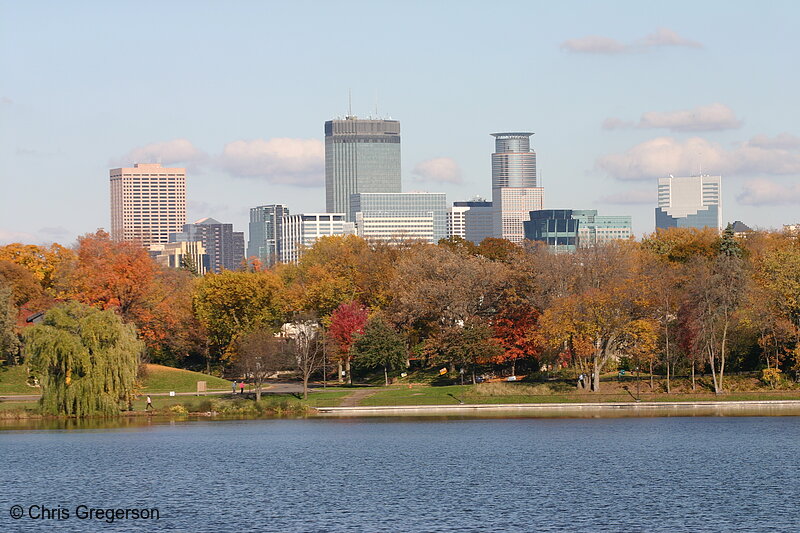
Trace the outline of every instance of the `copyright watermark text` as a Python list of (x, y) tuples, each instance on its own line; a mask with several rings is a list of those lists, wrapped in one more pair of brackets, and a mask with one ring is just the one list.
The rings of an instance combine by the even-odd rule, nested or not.
[(9, 508), (10, 517), (16, 520), (22, 519), (54, 521), (63, 521), (71, 519), (101, 521), (108, 523), (113, 523), (117, 521), (136, 520), (160, 520), (160, 512), (158, 508), (130, 508), (126, 507), (112, 508), (95, 507), (86, 505), (79, 505), (72, 507), (61, 505), (53, 505), (34, 504), (29, 506), (14, 505)]

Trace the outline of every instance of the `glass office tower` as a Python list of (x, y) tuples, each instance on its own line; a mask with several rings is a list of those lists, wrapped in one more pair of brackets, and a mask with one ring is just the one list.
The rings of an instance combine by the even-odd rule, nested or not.
[(354, 214), (350, 210), (350, 195), (357, 193), (401, 193), (400, 154), (400, 123), (395, 120), (383, 120), (359, 119), (353, 115), (344, 118), (325, 122), (325, 144), (326, 210), (330, 213), (347, 213), (347, 221), (354, 221)]
[(282, 221), (284, 216), (289, 215), (289, 210), (284, 204), (272, 204), (250, 208), (249, 238), (247, 250), (247, 258), (256, 257), (265, 265), (269, 267), (274, 266), (281, 258)]

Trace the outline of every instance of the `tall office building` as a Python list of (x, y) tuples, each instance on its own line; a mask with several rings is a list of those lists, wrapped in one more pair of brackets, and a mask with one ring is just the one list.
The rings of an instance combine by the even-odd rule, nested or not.
[(485, 238), (492, 237), (493, 233), (493, 214), (492, 203), (477, 196), (468, 201), (454, 202), (449, 214), (448, 225), (448, 236), (459, 236), (476, 244), (480, 244)]
[(354, 222), (354, 214), (349, 212), (350, 196), (356, 193), (401, 193), (400, 154), (400, 123), (395, 120), (383, 120), (359, 119), (353, 115), (325, 122), (325, 167), (326, 189), (326, 210), (330, 213), (347, 213), (347, 221)]
[(544, 189), (537, 186), (536, 155), (530, 146), (530, 137), (534, 134), (529, 132), (491, 133), (495, 140), (495, 151), (492, 155), (492, 204), (494, 212), (493, 223), (493, 235), (520, 244), (524, 238), (523, 222), (528, 220), (530, 211), (542, 209), (544, 201)]
[(632, 235), (632, 222), (630, 216), (618, 216), (598, 215), (596, 210), (549, 209), (533, 211), (529, 214), (530, 219), (524, 222), (525, 238), (532, 241), (545, 242), (554, 252), (570, 252), (579, 247), (589, 247), (615, 240), (628, 240)]
[(702, 228), (708, 227), (723, 230), (722, 219), (721, 176), (671, 177), (658, 179), (658, 206), (655, 213), (657, 230), (673, 227)]
[(170, 233), (179, 232), (186, 221), (186, 181), (185, 168), (167, 168), (157, 164), (136, 164), (133, 167), (110, 169), (111, 216), (111, 234), (113, 240), (140, 242), (143, 246), (148, 247), (153, 244), (161, 244), (169, 242)]
[(284, 204), (273, 204), (255, 207), (250, 209), (249, 235), (247, 250), (247, 258), (257, 257), (265, 265), (270, 267), (280, 261), (282, 241), (281, 237), (283, 216), (289, 215), (289, 210)]
[(174, 242), (163, 244), (154, 244), (149, 247), (151, 256), (158, 263), (163, 266), (173, 268), (184, 268), (191, 267), (197, 275), (203, 276), (208, 270), (209, 266), (208, 256), (201, 241), (193, 241), (191, 242)]
[(182, 232), (175, 233), (170, 235), (170, 242), (202, 242), (208, 256), (209, 270), (219, 274), (222, 270), (237, 270), (241, 268), (244, 257), (244, 237), (243, 232), (233, 232), (233, 225), (229, 223), (222, 223), (212, 218), (204, 218), (192, 224), (184, 224)]
[(307, 213), (305, 214), (286, 215), (283, 219), (281, 228), (282, 234), (281, 252), (280, 261), (286, 263), (296, 263), (302, 254), (304, 249), (312, 246), (319, 238), (327, 236), (339, 236), (353, 233), (353, 224), (346, 222), (344, 213)]
[(394, 241), (420, 240), (431, 243), (447, 237), (447, 223), (448, 213), (446, 195), (442, 193), (409, 192), (407, 193), (360, 193), (351, 195), (350, 211), (354, 213), (357, 234), (367, 240)]

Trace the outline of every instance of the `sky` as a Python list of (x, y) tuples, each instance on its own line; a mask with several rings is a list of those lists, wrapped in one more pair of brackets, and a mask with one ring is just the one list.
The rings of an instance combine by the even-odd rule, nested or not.
[(250, 207), (283, 202), (294, 213), (324, 211), (324, 121), (348, 114), (348, 93), (352, 95), (352, 112), (360, 117), (390, 117), (401, 122), (403, 191), (445, 192), (449, 202), (490, 195), (492, 132), (531, 131), (546, 208), (597, 209), (600, 214), (632, 216), (635, 235), (653, 232), (657, 177), (704, 174), (723, 175), (723, 218), (766, 229), (800, 221), (800, 70), (798, 66), (800, 3), (792, 1), (615, 2), (329, 1), (28, 1), (0, 0), (0, 245), (12, 242), (73, 244), (79, 235), (110, 227), (109, 169), (138, 162), (187, 167), (188, 222), (210, 216), (246, 232)]

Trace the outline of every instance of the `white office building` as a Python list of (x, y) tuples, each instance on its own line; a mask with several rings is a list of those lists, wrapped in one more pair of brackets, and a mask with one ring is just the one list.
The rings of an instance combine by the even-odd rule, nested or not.
[(698, 228), (710, 227), (719, 230), (723, 230), (721, 176), (670, 177), (658, 179), (658, 206), (655, 213), (657, 229), (666, 229), (671, 227)]
[(353, 224), (346, 222), (346, 215), (342, 213), (307, 213), (305, 214), (285, 215), (282, 220), (280, 251), (281, 262), (288, 263), (293, 263), (297, 262), (304, 249), (311, 247), (320, 237), (345, 235), (354, 233)]

